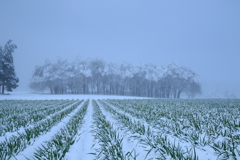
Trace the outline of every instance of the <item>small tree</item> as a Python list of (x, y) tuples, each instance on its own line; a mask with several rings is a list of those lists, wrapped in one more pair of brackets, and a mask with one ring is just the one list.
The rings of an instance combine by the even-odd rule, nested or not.
[(8, 40), (3, 49), (0, 45), (0, 85), (2, 88), (2, 93), (3, 95), (6, 87), (7, 91), (12, 91), (12, 89), (14, 89), (18, 87), (17, 82), (18, 84), (19, 80), (15, 73), (15, 69), (13, 63), (13, 58), (12, 54), (17, 47), (15, 44), (12, 44), (12, 40)]

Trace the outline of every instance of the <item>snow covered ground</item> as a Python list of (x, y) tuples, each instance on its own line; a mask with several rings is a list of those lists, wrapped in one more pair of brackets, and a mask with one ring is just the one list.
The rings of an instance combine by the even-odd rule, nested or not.
[[(0, 95), (0, 100), (28, 100), (76, 100), (62, 109), (47, 117), (51, 117), (64, 112), (79, 102), (80, 104), (51, 127), (49, 131), (41, 133), (31, 139), (21, 151), (12, 154), (10, 160), (20, 160), (33, 159), (38, 150), (51, 143), (57, 134), (68, 133), (64, 131), (67, 125), (80, 110), (87, 104), (87, 110), (83, 115), (83, 119), (78, 121), (83, 124), (77, 129), (77, 133), (71, 136), (75, 139), (64, 156), (64, 160), (91, 160), (103, 158), (108, 151), (104, 150), (104, 143), (106, 148), (115, 152), (122, 152), (126, 159), (134, 159), (133, 157), (137, 154), (137, 160), (154, 159), (162, 155), (160, 152), (164, 153), (165, 159), (171, 159), (172, 154), (182, 153), (186, 157), (191, 156), (190, 160), (195, 154), (201, 159), (215, 160), (227, 155), (229, 159), (233, 159), (233, 153), (240, 153), (240, 120), (238, 112), (239, 100), (222, 100), (222, 102), (217, 101), (205, 100), (190, 101), (186, 100), (167, 100), (155, 101), (141, 100), (146, 98), (141, 97), (98, 95), (61, 95), (41, 94), (21, 92), (14, 92), (7, 95)], [(0, 137), (0, 143), (6, 143), (11, 141), (11, 135), (16, 137), (26, 133), (24, 126), (18, 130), (13, 132), (8, 132), (4, 135)], [(107, 124), (112, 133), (108, 135), (100, 135), (103, 133), (109, 134), (100, 128)], [(233, 151), (221, 149), (223, 143), (235, 149)], [(221, 116), (227, 120), (232, 116), (235, 123), (223, 121)], [(0, 159), (4, 159), (3, 152), (0, 147)], [(50, 147), (47, 151), (57, 150), (56, 147)], [(185, 112), (195, 115), (184, 117)], [(37, 123), (30, 123), (30, 129), (34, 127)], [(162, 151), (152, 148), (153, 146), (161, 148)], [(236, 147), (232, 146), (232, 141), (235, 141)], [(1, 110), (4, 106), (0, 104), (0, 116)], [(176, 117), (178, 113), (182, 118)], [(213, 149), (212, 145), (215, 145), (216, 150)], [(240, 154), (235, 157), (240, 159)], [(195, 106), (201, 103), (205, 105)], [(67, 143), (66, 138), (63, 144)], [(79, 100), (84, 100), (81, 104)], [(220, 104), (223, 104), (223, 108), (221, 108)], [(167, 116), (172, 114), (172, 118)], [(0, 125), (0, 129), (5, 127)], [(111, 148), (112, 145), (117, 148)], [(161, 102), (163, 105), (160, 109)], [(218, 103), (217, 107), (213, 106)], [(190, 102), (190, 106), (186, 105)], [(229, 109), (225, 108), (229, 105)], [(101, 121), (100, 125), (98, 121)], [(132, 155), (129, 155), (130, 151)]]
[[(95, 143), (92, 131), (93, 130), (92, 125), (92, 103), (89, 103), (88, 111), (85, 117), (83, 127), (79, 131), (77, 139), (79, 139), (70, 148), (68, 153), (66, 153), (65, 159), (72, 160), (93, 160), (95, 156), (88, 153), (94, 153), (96, 148), (91, 147)], [(20, 92), (11, 92), (4, 95), (0, 95), (0, 100), (65, 100), (70, 99), (68, 100), (74, 99), (85, 100), (89, 99), (90, 101), (94, 99), (96, 100), (99, 99), (142, 99), (142, 97), (123, 96), (105, 95), (62, 95), (42, 94), (38, 93)], [(57, 125), (53, 126), (51, 130), (45, 134), (41, 135), (34, 139), (34, 143), (28, 146), (21, 152), (11, 158), (13, 160), (17, 159), (18, 160), (25, 160), (28, 158), (32, 159), (34, 155), (34, 152), (46, 142), (51, 140), (54, 136), (69, 120), (77, 111), (76, 109), (71, 113), (59, 123)], [(9, 139), (12, 136), (17, 136), (18, 132), (23, 134), (24, 130), (22, 127), (20, 130), (13, 132), (7, 132), (4, 136), (0, 136), (1, 142), (3, 142), (5, 138)], [(81, 106), (77, 107), (80, 108)]]
[(62, 95), (44, 94), (38, 93), (20, 92), (10, 92), (9, 95), (0, 95), (0, 100), (9, 99), (14, 99), (31, 100), (45, 100), (50, 99), (48, 100), (55, 99), (143, 99), (143, 97), (125, 96), (106, 95), (78, 95), (70, 94)]

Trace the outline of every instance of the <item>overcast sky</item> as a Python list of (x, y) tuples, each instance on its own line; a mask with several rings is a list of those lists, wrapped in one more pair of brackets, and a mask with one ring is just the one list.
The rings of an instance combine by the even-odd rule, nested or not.
[(99, 57), (107, 61), (111, 61), (119, 63), (125, 61), (135, 65), (142, 63), (151, 63), (161, 65), (165, 65), (174, 61), (181, 66), (185, 66), (190, 68), (198, 74), (204, 90), (204, 94), (229, 91), (239, 95), (240, 97), (240, 0), (234, 0), (150, 0), (59, 0), (25, 0), (21, 1), (13, 0), (0, 0), (0, 45), (3, 46), (10, 38), (18, 47), (13, 54), (16, 72), (20, 80), (19, 86), (18, 90), (28, 90), (28, 86), (31, 75), (35, 65), (43, 65), (45, 58), (53, 61), (58, 57), (67, 58), (71, 61), (78, 55), (83, 59)]

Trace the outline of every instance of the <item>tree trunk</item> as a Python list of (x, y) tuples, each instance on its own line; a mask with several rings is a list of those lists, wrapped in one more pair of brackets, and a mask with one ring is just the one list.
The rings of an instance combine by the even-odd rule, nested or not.
[(2, 88), (2, 94), (4, 94), (5, 86), (5, 81), (3, 81)]
[(181, 93), (181, 91), (178, 91), (177, 97), (179, 100)]

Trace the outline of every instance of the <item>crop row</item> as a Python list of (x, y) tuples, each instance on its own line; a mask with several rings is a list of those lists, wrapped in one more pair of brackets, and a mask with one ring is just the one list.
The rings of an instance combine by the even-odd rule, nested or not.
[(6, 117), (10, 117), (14, 115), (20, 115), (24, 113), (31, 113), (42, 108), (44, 108), (54, 106), (58, 103), (60, 104), (65, 102), (67, 101), (53, 100), (2, 100), (4, 101), (0, 101), (0, 117), (2, 118)]
[(120, 100), (108, 100), (107, 102), (111, 103), (114, 106), (132, 116), (145, 121), (150, 125), (153, 126), (163, 133), (166, 134), (170, 134), (180, 139), (190, 143), (194, 146), (203, 150), (208, 146), (212, 148), (219, 157), (224, 158), (230, 158), (237, 159), (240, 155), (240, 133), (240, 115), (239, 108), (240, 104), (239, 100), (192, 100)]
[(14, 135), (7, 139), (7, 138), (2, 142), (0, 144), (0, 159), (3, 160), (7, 160), (15, 156), (20, 152), (24, 150), (27, 146), (32, 144), (33, 143), (35, 138), (42, 134), (44, 134), (47, 132), (55, 125), (60, 121), (68, 114), (70, 113), (79, 106), (79, 104), (83, 102), (83, 100), (75, 103), (65, 110), (60, 112), (57, 114), (46, 119), (47, 120), (42, 121), (31, 127), (24, 129), (24, 132), (18, 133), (18, 135), (16, 136)]
[(64, 128), (60, 129), (60, 130), (53, 138), (53, 139), (45, 144), (38, 148), (34, 154), (34, 159), (43, 160), (41, 159), (53, 160), (57, 159), (59, 160), (63, 159), (65, 155), (69, 150), (70, 146), (76, 141), (77, 141), (76, 136), (79, 130), (82, 126), (83, 122), (83, 118), (85, 117), (87, 110), (89, 102), (89, 100), (88, 99), (73, 117), (71, 117), (71, 118)]
[(14, 114), (11, 116), (2, 118), (1, 121), (2, 124), (0, 124), (2, 129), (0, 132), (0, 136), (2, 136), (7, 132), (12, 132), (17, 130), (22, 127), (25, 127), (40, 121), (44, 119), (52, 114), (56, 113), (56, 112), (65, 108), (71, 104), (75, 102), (76, 101), (70, 101), (64, 102), (66, 101), (60, 101), (64, 104), (60, 104), (58, 103), (54, 105), (38, 108), (34, 110), (30, 113), (23, 113), (19, 115)]
[(95, 128), (93, 131), (94, 135), (94, 136), (96, 140), (100, 146), (100, 148), (96, 149), (96, 152), (92, 154), (96, 155), (96, 159), (104, 159), (108, 160), (117, 159), (125, 160), (130, 159), (134, 159), (131, 152), (124, 153), (122, 148), (123, 144), (122, 142), (123, 140), (123, 136), (119, 134), (110, 121), (107, 120), (105, 115), (102, 112), (99, 106), (95, 100), (93, 100), (93, 121)]
[[(150, 147), (150, 148), (147, 153), (145, 159), (148, 155), (148, 154), (152, 152), (157, 153), (157, 159), (165, 159), (169, 157), (173, 159), (186, 160), (197, 160), (198, 158), (195, 151), (195, 148), (192, 149), (187, 147), (188, 146), (182, 147), (178, 142), (176, 145), (176, 140), (175, 138), (173, 143), (170, 139), (169, 139), (167, 135), (162, 134), (162, 133), (145, 126), (142, 122), (134, 120), (130, 117), (125, 114), (123, 114), (114, 109), (109, 105), (106, 103), (102, 101), (100, 101), (101, 105), (106, 111), (111, 113), (114, 116), (112, 116), (121, 126), (129, 131), (133, 134), (135, 134), (134, 138), (140, 139), (139, 140), (139, 142), (145, 145)], [(136, 137), (136, 133), (140, 135)]]

